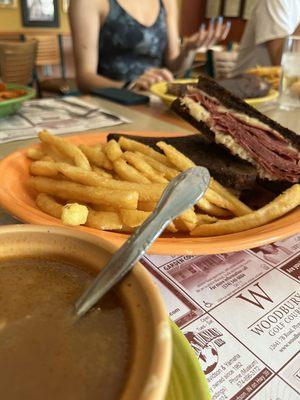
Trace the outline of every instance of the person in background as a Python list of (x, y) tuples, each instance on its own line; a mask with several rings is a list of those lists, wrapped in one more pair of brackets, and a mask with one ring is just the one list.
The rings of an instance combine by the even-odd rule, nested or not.
[(148, 90), (152, 84), (163, 80), (171, 81), (175, 73), (179, 73), (190, 67), (196, 50), (202, 46), (210, 46), (219, 40), (224, 40), (228, 34), (229, 26), (222, 23), (210, 24), (208, 31), (203, 24), (197, 33), (185, 38), (180, 45), (178, 30), (178, 13), (176, 0), (149, 0), (145, 1), (127, 0), (71, 0), (69, 13), (72, 32), (78, 87), (85, 92), (97, 87), (125, 87), (140, 90)]
[(250, 18), (246, 26), (240, 45), (239, 52), (235, 67), (233, 71), (233, 75), (238, 75), (248, 69), (260, 66), (280, 65), (284, 43), (286, 36), (293, 34), (300, 35), (300, 0), (258, 0)]

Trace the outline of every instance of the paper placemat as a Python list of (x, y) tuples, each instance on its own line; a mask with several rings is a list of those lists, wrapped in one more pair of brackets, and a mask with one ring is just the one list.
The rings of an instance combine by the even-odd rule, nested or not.
[(203, 256), (162, 256), (148, 255), (141, 261), (153, 276), (165, 300), (171, 317), (181, 329), (194, 349), (208, 381), (213, 400), (242, 400), (246, 399), (265, 400), (295, 400), (300, 398), (300, 265), (300, 234), (282, 241), (255, 249), (232, 253)]
[(0, 144), (17, 140), (21, 140), (36, 137), (38, 132), (44, 129), (50, 130), (52, 134), (59, 134), (80, 132), (92, 129), (97, 129), (105, 127), (118, 125), (124, 123), (129, 123), (130, 120), (120, 115), (111, 112), (105, 108), (101, 108), (75, 97), (72, 96), (63, 98), (49, 98), (28, 101), (24, 103), (20, 110), (15, 114), (6, 118), (0, 119)]

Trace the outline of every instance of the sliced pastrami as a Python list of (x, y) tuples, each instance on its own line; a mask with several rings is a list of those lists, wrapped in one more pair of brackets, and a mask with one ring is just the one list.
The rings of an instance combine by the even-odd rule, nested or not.
[(189, 94), (190, 98), (199, 103), (210, 113), (210, 119), (206, 122), (212, 130), (231, 135), (241, 147), (247, 151), (252, 158), (268, 172), (279, 180), (294, 182), (298, 182), (300, 178), (300, 160), (299, 153), (295, 150), (289, 147), (289, 143), (287, 139), (276, 132), (252, 125), (241, 119), (229, 110), (228, 112), (218, 111), (221, 105), (217, 100), (202, 94), (198, 91), (193, 93)]

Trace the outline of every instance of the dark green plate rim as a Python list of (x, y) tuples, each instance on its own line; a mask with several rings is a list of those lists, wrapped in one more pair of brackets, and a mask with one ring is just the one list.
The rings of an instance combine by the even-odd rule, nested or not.
[(204, 374), (194, 351), (186, 338), (174, 322), (171, 322), (173, 345), (173, 358), (170, 381), (167, 393), (166, 400), (211, 400), (211, 397), (208, 385)]

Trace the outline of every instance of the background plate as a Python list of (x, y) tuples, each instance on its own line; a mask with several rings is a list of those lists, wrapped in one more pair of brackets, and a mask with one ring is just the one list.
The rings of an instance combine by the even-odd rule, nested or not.
[[(167, 83), (165, 82), (159, 82), (151, 86), (150, 91), (154, 94), (161, 98), (161, 99), (166, 105), (170, 107), (172, 102), (176, 99), (176, 96), (172, 95), (166, 93), (167, 89)], [(254, 107), (262, 103), (269, 102), (276, 99), (278, 96), (278, 91), (271, 89), (268, 95), (263, 97), (257, 98), (245, 99), (246, 102), (250, 105), (254, 106)], [(175, 80), (171, 83), (196, 83), (198, 79), (182, 79), (180, 80)]]
[[(182, 255), (187, 254), (194, 255), (223, 253), (247, 249), (274, 242), (300, 232), (300, 206), (297, 209), (275, 221), (266, 225), (239, 233), (203, 238), (192, 237), (184, 234), (165, 234), (156, 240), (148, 252), (153, 254)], [(27, 188), (26, 183), (29, 176), (29, 167), (30, 161), (25, 157), (26, 149), (22, 149), (11, 154), (0, 162), (0, 175), (1, 179), (0, 190), (0, 205), (16, 218), (27, 223), (46, 225), (63, 225), (59, 220), (44, 213), (35, 206), (34, 193)], [(82, 226), (74, 228), (91, 233), (110, 241), (120, 247), (128, 237), (128, 234), (106, 231), (102, 231)], [(84, 143), (89, 145), (106, 142), (107, 133), (90, 133), (68, 137), (75, 143)], [(178, 136), (184, 135), (161, 132), (134, 132), (126, 132), (138, 136), (163, 137)]]
[(5, 117), (14, 113), (21, 107), (23, 102), (35, 96), (35, 90), (31, 87), (13, 84), (7, 84), (8, 89), (23, 89), (27, 91), (27, 93), (23, 96), (18, 97), (14, 99), (5, 100), (0, 102), (0, 118)]

